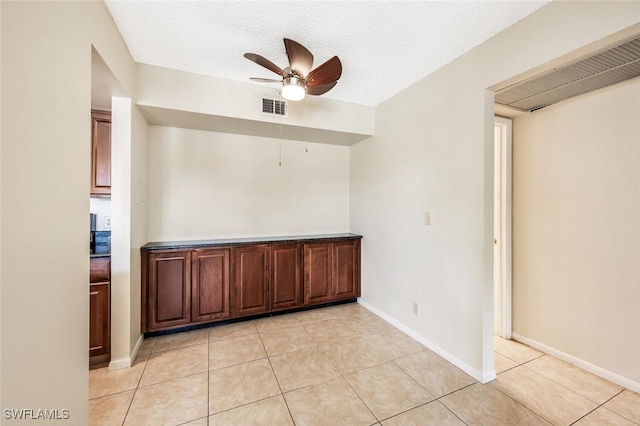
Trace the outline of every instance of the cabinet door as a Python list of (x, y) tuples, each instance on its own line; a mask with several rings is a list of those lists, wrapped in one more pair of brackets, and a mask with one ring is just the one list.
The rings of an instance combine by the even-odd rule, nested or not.
[(109, 196), (111, 193), (111, 116), (110, 112), (96, 111), (91, 112), (92, 118), (92, 164), (91, 187), (91, 195), (96, 196)]
[[(89, 353), (92, 363), (108, 361), (110, 350), (110, 287), (109, 282), (103, 282), (90, 285), (90, 316)], [(96, 356), (102, 356), (97, 359)]]
[(104, 258), (90, 258), (90, 283), (110, 282), (110, 260), (109, 256)]
[(331, 301), (332, 295), (332, 287), (331, 283), (332, 275), (332, 264), (331, 260), (332, 254), (331, 247), (331, 243), (312, 243), (304, 245), (304, 305)]
[(192, 253), (192, 289), (191, 306), (192, 321), (197, 322), (230, 317), (229, 300), (230, 280), (229, 276), (230, 248), (217, 248), (215, 249), (197, 250)]
[(190, 323), (191, 319), (190, 311), (191, 307), (190, 300), (191, 291), (190, 280), (190, 261), (188, 251), (174, 251), (172, 252), (157, 252), (149, 255), (148, 295), (149, 299), (148, 306), (148, 331)]
[(271, 292), (270, 309), (276, 309), (296, 307), (301, 305), (301, 245), (295, 244), (276, 244), (271, 247), (271, 275), (270, 286)]
[(266, 312), (269, 304), (268, 291), (269, 269), (269, 245), (257, 245), (236, 248), (234, 252), (235, 271), (234, 272), (234, 301), (235, 315), (240, 316), (256, 314)]
[(338, 241), (333, 243), (333, 264), (332, 285), (333, 299), (345, 299), (358, 297), (360, 293), (359, 242), (358, 240), (351, 240), (349, 241)]

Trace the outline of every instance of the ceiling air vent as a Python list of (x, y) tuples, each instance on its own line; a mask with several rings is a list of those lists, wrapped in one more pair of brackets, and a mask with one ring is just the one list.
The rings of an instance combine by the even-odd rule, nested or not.
[(640, 76), (640, 36), (636, 36), (634, 39), (595, 54), (591, 56), (569, 64), (557, 67), (550, 71), (515, 84), (497, 92), (495, 96), (496, 103), (526, 111), (534, 111), (569, 98)]
[(285, 101), (270, 99), (262, 98), (262, 113), (275, 115), (280, 116), (287, 116), (287, 110)]

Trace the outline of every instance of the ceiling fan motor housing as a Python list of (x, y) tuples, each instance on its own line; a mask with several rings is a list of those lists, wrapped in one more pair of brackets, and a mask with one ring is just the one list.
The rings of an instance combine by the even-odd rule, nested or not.
[(303, 99), (306, 93), (306, 85), (304, 80), (295, 75), (290, 75), (283, 78), (282, 96), (286, 99), (293, 101), (299, 100)]
[[(306, 94), (317, 96), (323, 94), (335, 87), (342, 72), (342, 66), (338, 56), (333, 57), (315, 69), (311, 70), (313, 63), (313, 56), (309, 50), (302, 45), (290, 39), (285, 38), (284, 42), (289, 62), (289, 66), (283, 69), (264, 57), (254, 53), (245, 53), (244, 57), (281, 76), (282, 88), (282, 96), (289, 100), (302, 100)], [(276, 79), (251, 78), (253, 80), (263, 82), (280, 82)]]

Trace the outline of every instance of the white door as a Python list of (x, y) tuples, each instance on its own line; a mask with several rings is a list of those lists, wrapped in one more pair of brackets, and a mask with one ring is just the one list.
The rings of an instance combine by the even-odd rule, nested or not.
[(494, 135), (494, 273), (494, 334), (507, 339), (511, 339), (511, 204), (512, 188), (511, 184), (512, 168), (512, 135), (512, 120), (495, 116)]

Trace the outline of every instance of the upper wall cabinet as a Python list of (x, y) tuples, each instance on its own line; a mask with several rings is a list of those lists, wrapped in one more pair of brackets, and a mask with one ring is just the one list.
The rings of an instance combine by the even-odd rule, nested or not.
[(111, 193), (111, 112), (92, 110), (91, 114), (92, 120), (92, 157), (91, 180), (91, 197), (110, 197)]

